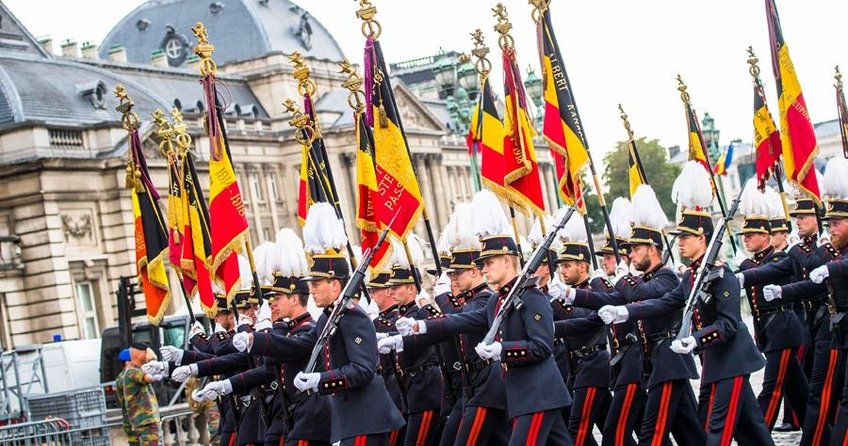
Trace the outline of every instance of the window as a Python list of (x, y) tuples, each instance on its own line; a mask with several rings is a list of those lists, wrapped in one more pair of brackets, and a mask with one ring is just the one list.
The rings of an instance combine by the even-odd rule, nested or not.
[(270, 172), (268, 175), (268, 180), (270, 184), (270, 190), (271, 198), (276, 201), (279, 201), (280, 199), (277, 182), (277, 176), (275, 172)]
[(268, 227), (263, 227), (262, 230), (263, 237), (263, 241), (270, 241), (272, 240), (270, 230)]
[(97, 313), (95, 304), (94, 287), (91, 281), (82, 281), (76, 283), (76, 291), (77, 303), (81, 327), (81, 334), (84, 339), (90, 339), (99, 338), (99, 327)]
[(250, 181), (254, 196), (258, 202), (262, 202), (263, 200), (262, 190), (258, 174), (251, 174), (250, 177)]

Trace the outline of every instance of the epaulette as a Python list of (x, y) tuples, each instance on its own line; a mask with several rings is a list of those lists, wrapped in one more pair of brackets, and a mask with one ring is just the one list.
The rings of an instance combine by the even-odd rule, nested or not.
[(839, 253), (836, 249), (831, 243), (828, 243), (824, 245), (823, 246), (833, 258), (835, 258), (839, 257)]
[(797, 247), (805, 253), (808, 254), (812, 253), (812, 249), (810, 246), (801, 244), (798, 244)]
[(428, 304), (423, 308), (428, 312), (427, 319), (429, 319), (441, 316), (441, 312), (432, 305)]
[(449, 302), (454, 309), (458, 309), (462, 307), (462, 303), (460, 301), (458, 297), (451, 294), (448, 298)]
[(634, 288), (638, 285), (637, 281), (633, 278), (633, 276), (628, 274), (628, 275), (623, 276), (623, 281), (631, 287)]
[(606, 278), (601, 278), (601, 282), (608, 288), (614, 288), (613, 284)]

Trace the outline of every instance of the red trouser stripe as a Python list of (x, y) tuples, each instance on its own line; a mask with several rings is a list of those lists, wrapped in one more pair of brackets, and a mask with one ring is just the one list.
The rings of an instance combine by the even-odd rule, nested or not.
[(726, 446), (730, 445), (735, 427), (738, 403), (739, 398), (743, 381), (743, 376), (738, 376), (734, 378), (732, 391), (727, 411), (727, 415), (724, 423), (724, 427), (720, 443), (721, 446)]
[(366, 446), (367, 442), (367, 436), (365, 435), (360, 435), (355, 438), (354, 446)]
[(430, 426), (433, 413), (433, 410), (429, 410), (422, 413), (422, 420), (420, 425), (416, 441), (416, 446), (423, 446), (426, 442), (427, 437)]
[(590, 423), (593, 403), (597, 388), (593, 387), (588, 387), (584, 401), (578, 430), (574, 444), (576, 446), (580, 446), (584, 444), (592, 428)]
[(779, 406), (782, 394), (788, 363), (791, 356), (791, 347), (783, 350), (780, 361), (777, 379), (765, 415), (766, 426), (770, 429), (773, 427)]
[(486, 413), (487, 409), (484, 407), (478, 407), (476, 410), (474, 419), (470, 433), (465, 446), (473, 446), (477, 444), (478, 438), (486, 417)]
[(228, 446), (235, 446), (236, 442), (236, 433), (234, 432), (230, 434), (230, 435), (228, 443)]
[(538, 412), (533, 414), (533, 415), (525, 444), (527, 446), (534, 446), (538, 439), (538, 435), (544, 416), (544, 412)]
[(673, 387), (673, 383), (669, 381), (662, 384), (663, 386), (659, 409), (657, 415), (657, 420), (652, 441), (650, 446), (661, 446), (665, 437), (664, 433), (668, 415), (671, 392)]
[(614, 445), (617, 446), (623, 446), (629, 416), (635, 393), (638, 387), (638, 383), (631, 383), (626, 386), (626, 392), (616, 430)]
[(820, 444), (823, 433), (825, 423), (828, 417), (832, 387), (833, 376), (835, 372), (835, 368), (839, 353), (838, 349), (831, 349), (829, 357), (828, 367), (824, 384), (820, 403), (819, 414), (814, 433), (813, 444)]
[(399, 437), (400, 431), (401, 430), (395, 430), (390, 433), (389, 444), (391, 446), (396, 446)]
[(711, 386), (707, 410), (707, 414), (705, 420), (704, 432), (708, 432), (709, 427), (710, 418), (713, 407), (716, 386), (714, 382)]

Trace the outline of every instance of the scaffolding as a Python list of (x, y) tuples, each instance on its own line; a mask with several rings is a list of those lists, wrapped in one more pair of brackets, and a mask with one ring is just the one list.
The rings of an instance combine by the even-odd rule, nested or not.
[(44, 364), (41, 344), (20, 346), (13, 350), (0, 353), (0, 424), (28, 419), (28, 410), (25, 395), (38, 394), (45, 394), (49, 392)]

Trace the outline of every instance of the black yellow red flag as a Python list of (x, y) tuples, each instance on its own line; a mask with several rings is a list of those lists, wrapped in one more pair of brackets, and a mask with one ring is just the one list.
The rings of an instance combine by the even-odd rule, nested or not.
[[(379, 198), (379, 192), (377, 186), (377, 176), (375, 166), (374, 139), (371, 129), (367, 123), (364, 111), (355, 111), (356, 133), (356, 169), (357, 191), (357, 206), (356, 223), (361, 232), (361, 248), (363, 254), (376, 245), (380, 234), (380, 223), (376, 214), (375, 204)], [(369, 266), (378, 270), (385, 259), (385, 255), (388, 250), (388, 244), (383, 244), (373, 257)]]
[(476, 149), (481, 155), (480, 175), (484, 185), (504, 199), (508, 199), (504, 186), (504, 156), (503, 152), (504, 136), (503, 124), (497, 110), (495, 100), (488, 77), (484, 77), (477, 105), (472, 115), (472, 119), (467, 141), (470, 150), (476, 145)]
[(758, 78), (754, 87), (754, 113), (753, 117), (754, 131), (755, 163), (755, 170), (759, 190), (764, 190), (767, 181), (779, 164), (782, 152), (780, 133), (777, 128), (768, 107), (762, 85)]
[(218, 310), (212, 284), (213, 279), (209, 262), (211, 250), (211, 241), (209, 212), (201, 189), (198, 184), (199, 179), (191, 153), (186, 151), (180, 167), (181, 171), (183, 224), (181, 249), (179, 263), (186, 290), (193, 295), (197, 293), (203, 310), (210, 316), (214, 316)]

